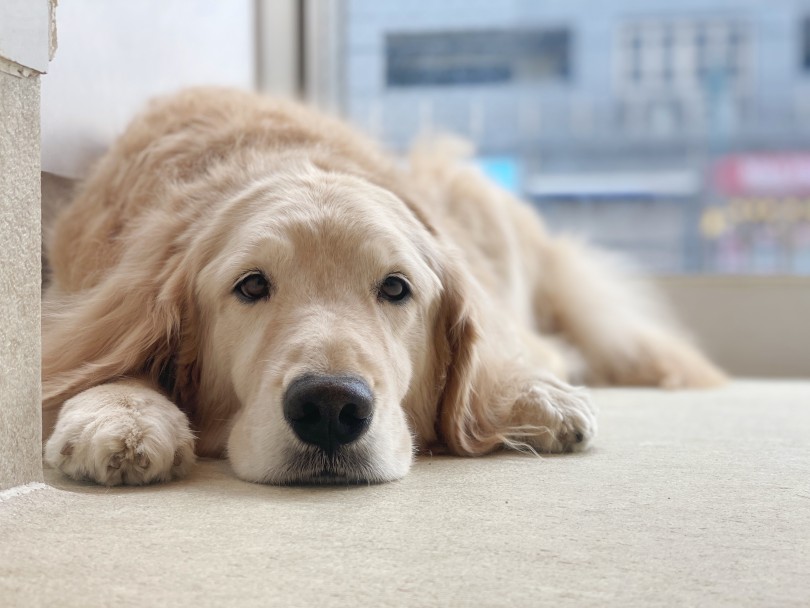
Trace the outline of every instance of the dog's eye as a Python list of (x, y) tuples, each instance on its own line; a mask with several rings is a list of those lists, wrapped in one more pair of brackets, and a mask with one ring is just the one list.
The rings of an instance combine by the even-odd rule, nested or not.
[(248, 275), (241, 280), (236, 286), (234, 291), (237, 296), (244, 301), (251, 302), (267, 298), (270, 291), (270, 284), (263, 274), (257, 272)]
[(405, 279), (395, 275), (390, 275), (380, 284), (379, 291), (379, 297), (390, 302), (400, 302), (408, 298), (411, 294), (411, 288)]

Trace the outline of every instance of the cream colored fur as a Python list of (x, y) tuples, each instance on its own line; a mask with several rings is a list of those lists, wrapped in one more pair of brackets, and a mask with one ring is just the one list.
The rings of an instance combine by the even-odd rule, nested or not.
[[(405, 475), (415, 450), (443, 444), (456, 454), (479, 455), (503, 446), (557, 452), (584, 449), (596, 433), (596, 415), (586, 392), (567, 382), (659, 385), (673, 388), (713, 386), (724, 376), (669, 323), (651, 296), (621, 276), (605, 256), (574, 242), (547, 234), (537, 215), (467, 166), (445, 145), (420, 145), (405, 169), (348, 126), (301, 106), (230, 90), (196, 89), (154, 102), (128, 129), (98, 164), (58, 220), (48, 249), (53, 271), (43, 326), (43, 395), (46, 459), (69, 475), (108, 484), (150, 482), (185, 473), (192, 461), (192, 432), (197, 455), (228, 456), (237, 475), (253, 482), (290, 483), (315, 480), (326, 470), (338, 481), (386, 481)], [(376, 408), (369, 431), (332, 461), (298, 440), (283, 418), (281, 400), (287, 385), (302, 373), (351, 374), (363, 378), (374, 391)], [(269, 276), (273, 288), (268, 300), (246, 304), (233, 295), (236, 279), (257, 269)], [(376, 297), (376, 287), (389, 273), (401, 273), (413, 287), (413, 298), (397, 306)]]

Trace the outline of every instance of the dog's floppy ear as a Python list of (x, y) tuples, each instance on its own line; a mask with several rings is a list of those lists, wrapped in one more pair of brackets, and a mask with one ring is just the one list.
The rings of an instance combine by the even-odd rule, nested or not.
[(156, 381), (171, 367), (175, 367), (172, 373), (178, 381), (189, 382), (189, 362), (177, 358), (190, 321), (194, 317), (189, 298), (185, 297), (187, 282), (181, 271), (183, 264), (169, 261), (162, 264), (129, 264), (124, 261), (111, 270), (98, 284), (55, 301), (44, 313), (42, 365), (43, 387), (43, 431), (48, 434), (59, 407), (65, 400), (93, 386), (124, 376), (146, 376)]
[(442, 270), (443, 293), (436, 328), (436, 350), (443, 377), (443, 388), (440, 394), (437, 421), (437, 431), (439, 436), (454, 453), (464, 455), (478, 455), (491, 451), (503, 443), (495, 405), (488, 402), (492, 396), (493, 370), (488, 369), (482, 358), (485, 348), (483, 344), (475, 288), (460, 262), (455, 260), (449, 260)]

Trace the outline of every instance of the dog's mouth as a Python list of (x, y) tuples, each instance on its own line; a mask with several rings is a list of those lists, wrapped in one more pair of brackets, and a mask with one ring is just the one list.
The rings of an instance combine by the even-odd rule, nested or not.
[(287, 455), (285, 469), (278, 477), (270, 482), (282, 485), (349, 485), (379, 483), (383, 481), (375, 472), (370, 460), (365, 452), (357, 449), (348, 450), (342, 449), (328, 454), (316, 448), (303, 448)]
[(303, 474), (299, 480), (290, 480), (286, 485), (352, 485), (366, 483), (370, 481), (357, 476), (344, 474), (334, 471), (326, 469), (312, 474)]

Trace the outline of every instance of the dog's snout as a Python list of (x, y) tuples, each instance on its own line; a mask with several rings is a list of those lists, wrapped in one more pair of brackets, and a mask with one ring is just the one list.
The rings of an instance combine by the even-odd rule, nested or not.
[(366, 382), (356, 377), (319, 375), (305, 375), (294, 380), (289, 386), (285, 393), (283, 406), (286, 419), (298, 437), (304, 442), (315, 445), (327, 452), (333, 452), (339, 446), (353, 442), (363, 435), (370, 425), (373, 412), (373, 393)]

